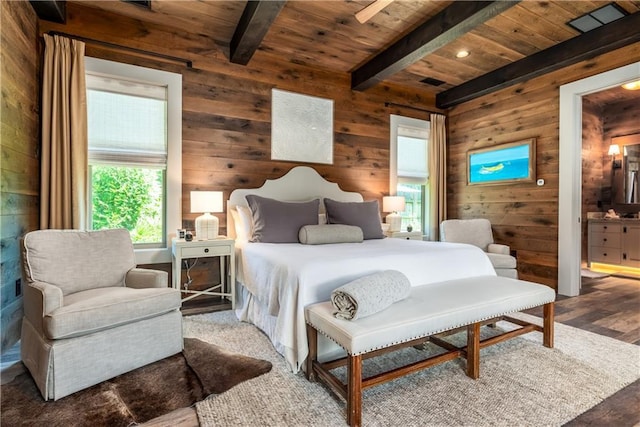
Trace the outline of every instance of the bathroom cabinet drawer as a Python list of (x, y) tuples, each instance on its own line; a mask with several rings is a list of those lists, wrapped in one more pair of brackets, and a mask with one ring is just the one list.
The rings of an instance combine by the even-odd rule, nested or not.
[(620, 248), (615, 248), (597, 247), (591, 246), (591, 257), (590, 261), (595, 262), (613, 264), (620, 264), (621, 260), (621, 252)]
[(589, 228), (592, 233), (620, 233), (621, 229), (621, 223), (593, 223), (589, 224)]
[(621, 244), (621, 237), (620, 233), (616, 233), (608, 232), (610, 233), (594, 232), (592, 231), (590, 240), (589, 244), (595, 247), (616, 248), (620, 248)]

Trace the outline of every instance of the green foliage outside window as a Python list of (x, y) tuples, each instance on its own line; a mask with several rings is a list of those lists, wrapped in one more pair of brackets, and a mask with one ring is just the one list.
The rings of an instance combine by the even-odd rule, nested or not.
[(410, 225), (413, 231), (422, 231), (423, 225), (425, 222), (422, 217), (424, 210), (423, 212), (422, 202), (425, 197), (425, 185), (402, 183), (397, 186), (396, 195), (405, 197), (405, 210), (399, 214), (402, 216), (401, 231), (406, 231), (408, 226)]
[(124, 228), (130, 231), (133, 244), (162, 242), (163, 190), (163, 170), (115, 166), (95, 165), (91, 167), (92, 189), (92, 226), (93, 230), (113, 228)]

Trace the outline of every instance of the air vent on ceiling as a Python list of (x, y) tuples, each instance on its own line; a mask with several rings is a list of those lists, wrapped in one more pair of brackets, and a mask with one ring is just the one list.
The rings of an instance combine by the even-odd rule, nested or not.
[(445, 82), (434, 78), (428, 77), (421, 80), (419, 81), (422, 83), (427, 84), (433, 86), (439, 86), (445, 83)]
[(611, 3), (567, 22), (568, 25), (582, 33), (589, 31), (619, 19), (629, 14), (615, 3)]
[(120, 0), (124, 2), (133, 4), (147, 9), (151, 9), (151, 0), (146, 0), (148, 1), (142, 0)]

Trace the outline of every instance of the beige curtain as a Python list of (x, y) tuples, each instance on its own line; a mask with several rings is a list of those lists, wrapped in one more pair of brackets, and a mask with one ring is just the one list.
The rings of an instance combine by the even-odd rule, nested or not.
[(86, 229), (87, 192), (87, 157), (88, 145), (84, 56), (85, 46), (83, 42), (58, 36), (51, 36), (44, 34), (45, 46), (42, 85), (42, 129), (41, 194), (40, 225), (42, 229)]
[(439, 240), (439, 225), (446, 217), (446, 133), (445, 116), (438, 114), (430, 114), (430, 131), (428, 151), (429, 153), (429, 215), (429, 235), (431, 240)]

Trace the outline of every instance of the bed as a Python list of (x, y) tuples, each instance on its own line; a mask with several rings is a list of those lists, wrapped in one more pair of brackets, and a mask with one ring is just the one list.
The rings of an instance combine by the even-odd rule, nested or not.
[[(247, 197), (256, 196), (288, 202), (304, 202), (321, 199), (318, 222), (324, 222), (324, 205), (327, 199), (348, 204), (365, 202), (360, 194), (342, 191), (337, 184), (326, 181), (314, 169), (307, 167), (296, 167), (281, 178), (266, 181), (262, 187), (255, 189), (237, 189), (231, 193), (227, 206), (227, 222), (228, 234), (236, 239), (237, 316), (240, 320), (255, 324), (268, 336), (278, 352), (283, 355), (292, 372), (298, 372), (303, 366), (308, 353), (304, 308), (309, 304), (328, 300), (332, 290), (359, 277), (388, 269), (399, 270), (409, 278), (412, 287), (468, 277), (496, 275), (492, 265), (484, 252), (475, 246), (463, 244), (382, 238), (366, 239), (359, 243), (341, 243), (313, 245), (297, 243), (275, 243), (249, 242), (240, 212), (248, 211)], [(321, 356), (334, 357), (338, 347), (327, 342), (320, 342), (318, 350)]]

